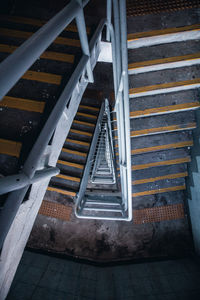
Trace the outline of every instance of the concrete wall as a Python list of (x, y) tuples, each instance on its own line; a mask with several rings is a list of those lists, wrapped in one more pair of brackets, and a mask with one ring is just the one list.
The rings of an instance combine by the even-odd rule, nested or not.
[(192, 161), (189, 165), (188, 172), (189, 170), (189, 179), (187, 183), (188, 189), (188, 204), (190, 216), (194, 242), (195, 248), (197, 254), (200, 255), (200, 172), (200, 118), (200, 110), (199, 110), (197, 111), (196, 112), (196, 116), (197, 128), (193, 133), (194, 142), (194, 146), (192, 149), (191, 155)]
[(27, 299), (36, 300), (69, 300), (134, 300), (185, 300), (200, 299), (200, 264), (193, 258), (186, 258), (182, 259), (124, 265), (99, 267), (57, 258), (25, 251), (14, 280), (9, 294), (6, 300), (29, 300)]

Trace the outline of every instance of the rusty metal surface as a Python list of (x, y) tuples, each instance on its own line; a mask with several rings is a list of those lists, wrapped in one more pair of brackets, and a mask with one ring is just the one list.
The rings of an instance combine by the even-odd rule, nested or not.
[(39, 214), (47, 216), (54, 218), (59, 219), (66, 221), (69, 221), (71, 217), (72, 209), (72, 207), (57, 203), (44, 200), (42, 203), (41, 208), (40, 206)]
[(193, 8), (200, 7), (200, 0), (169, 0), (165, 1), (161, 0), (143, 0), (137, 1), (139, 0), (128, 0), (127, 3), (127, 15), (130, 16), (137, 16), (141, 15), (157, 13), (164, 12), (170, 12), (183, 9)]
[(185, 217), (184, 215), (184, 211), (183, 204), (175, 204), (173, 205), (159, 206), (151, 208), (142, 209), (133, 211), (133, 216), (134, 224), (140, 224), (158, 222), (169, 220), (183, 219)]

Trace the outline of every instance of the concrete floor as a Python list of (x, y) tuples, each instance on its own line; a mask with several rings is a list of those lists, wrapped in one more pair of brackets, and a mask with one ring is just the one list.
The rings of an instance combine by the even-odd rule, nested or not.
[(154, 262), (146, 262), (134, 264), (102, 267), (84, 264), (79, 262), (71, 261), (25, 251), (14, 280), (9, 294), (6, 300), (42, 300), (58, 300), (62, 299), (79, 300), (177, 300), (196, 300), (200, 298), (200, 266), (198, 261), (194, 258), (187, 258), (175, 260), (166, 260)]

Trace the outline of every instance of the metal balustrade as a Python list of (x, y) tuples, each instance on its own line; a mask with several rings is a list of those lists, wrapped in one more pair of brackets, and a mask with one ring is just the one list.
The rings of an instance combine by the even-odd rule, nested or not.
[(107, 27), (106, 39), (112, 42), (113, 75), (116, 104), (115, 106), (117, 118), (118, 132), (119, 156), (120, 172), (122, 195), (120, 204), (126, 214), (123, 218), (118, 218), (124, 220), (132, 220), (131, 174), (130, 135), (129, 112), (128, 83), (128, 78), (126, 30), (126, 5), (125, 0), (113, 0), (115, 32), (111, 23), (111, 0), (107, 0), (107, 19), (101, 20), (89, 44), (88, 43), (83, 8), (90, 1), (73, 0), (54, 17), (43, 26), (0, 64), (0, 99), (2, 99), (28, 69), (49, 46), (54, 40), (68, 25), (74, 18), (76, 21), (83, 54), (77, 66), (55, 105), (26, 160), (20, 173), (4, 178), (0, 178), (0, 194), (9, 193), (4, 205), (0, 212), (0, 248), (1, 248), (11, 225), (30, 185), (39, 180), (44, 180), (51, 177), (59, 172), (58, 168), (41, 165), (41, 161), (49, 142), (57, 128), (59, 121), (69, 105), (75, 98), (81, 85), (85, 84), (85, 89), (88, 82), (93, 82), (92, 63), (95, 57), (99, 55), (99, 45), (104, 27)]

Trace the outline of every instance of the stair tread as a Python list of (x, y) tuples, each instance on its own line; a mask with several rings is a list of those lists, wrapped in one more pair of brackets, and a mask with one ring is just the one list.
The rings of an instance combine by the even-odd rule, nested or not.
[[(130, 71), (135, 71), (133, 70), (137, 69), (136, 72), (139, 69), (144, 69), (144, 73), (145, 72), (149, 69), (146, 68), (146, 69), (143, 67), (147, 67), (156, 65), (167, 64), (180, 62), (185, 61), (193, 61), (194, 64), (198, 63), (198, 59), (200, 59), (200, 52), (196, 52), (198, 53), (194, 53), (185, 55), (169, 57), (160, 59), (148, 60), (143, 61), (139, 62), (133, 62), (128, 64), (129, 75), (133, 73)], [(177, 65), (176, 66), (177, 68)]]
[[(27, 39), (34, 34), (33, 33), (33, 32), (19, 30), (15, 30), (1, 27), (0, 29), (1, 35), (2, 36), (7, 36), (17, 38)], [(80, 41), (76, 39), (66, 38), (67, 37), (62, 37), (58, 36), (53, 42), (53, 43), (58, 44), (70, 46), (76, 47), (80, 47)]]
[(144, 164), (140, 164), (132, 165), (132, 170), (139, 170), (153, 167), (157, 167), (167, 165), (179, 164), (186, 163), (191, 161), (190, 157), (188, 156), (189, 157), (178, 158), (174, 159), (166, 160), (155, 162), (148, 163)]
[(152, 195), (160, 193), (165, 193), (175, 191), (179, 191), (187, 189), (185, 185), (181, 185), (179, 186), (174, 186), (158, 189), (152, 190), (148, 190), (140, 192), (132, 193), (132, 197), (134, 198), (135, 197), (143, 196)]
[(43, 101), (39, 101), (27, 99), (19, 98), (17, 97), (5, 96), (1, 102), (0, 101), (0, 106), (5, 107), (13, 108), (22, 110), (35, 112), (42, 113), (44, 109), (45, 105), (45, 102)]
[(68, 149), (66, 148), (62, 148), (62, 152), (63, 152), (75, 155), (76, 156), (80, 156), (87, 157), (87, 153), (77, 151)]
[(62, 160), (58, 160), (57, 163), (58, 164), (64, 165), (67, 166), (76, 168), (81, 169), (85, 168), (84, 167), (84, 166), (80, 164), (74, 163), (67, 161)]
[[(42, 59), (46, 59), (59, 61), (63, 62), (72, 63), (74, 62), (74, 55), (70, 54), (63, 53), (59, 52), (51, 51), (46, 51), (39, 57)], [(0, 52), (11, 53), (12, 53), (19, 47), (10, 45), (4, 44), (0, 44)]]
[[(2, 20), (15, 23), (27, 24), (35, 26), (40, 27), (47, 23), (47, 21), (42, 20), (38, 19), (25, 17), (21, 16), (0, 15), (0, 20)], [(70, 24), (63, 30), (67, 31), (78, 32), (76, 25)], [(87, 33), (89, 33), (91, 28), (87, 27), (86, 28)]]
[(0, 154), (5, 154), (11, 156), (19, 157), (20, 155), (22, 144), (19, 142), (3, 139), (0, 138)]
[(186, 31), (199, 30), (200, 30), (200, 24), (196, 24), (192, 25), (178, 27), (170, 28), (154, 30), (143, 32), (133, 33), (129, 33), (128, 36), (128, 41), (141, 38), (148, 37), (157, 36), (174, 33)]
[(84, 135), (87, 136), (92, 137), (92, 133), (87, 132), (85, 131), (73, 129), (70, 129), (71, 134), (72, 133), (75, 133), (80, 135)]
[(180, 104), (167, 106), (151, 108), (147, 109), (132, 111), (130, 113), (130, 118), (137, 118), (147, 116), (157, 115), (183, 111), (188, 110), (194, 109), (198, 109), (200, 107), (200, 103), (196, 101), (197, 102), (191, 102)]
[(195, 78), (197, 79), (193, 79), (175, 82), (171, 82), (158, 84), (140, 87), (134, 88), (129, 89), (129, 96), (132, 97), (137, 97), (149, 95), (165, 93), (175, 91), (184, 90), (192, 88), (196, 88), (200, 86), (200, 78)]
[(136, 185), (148, 183), (151, 183), (163, 180), (175, 179), (179, 178), (183, 178), (188, 176), (188, 173), (186, 172), (181, 172), (183, 173), (178, 173), (170, 174), (159, 176), (147, 178), (134, 180), (132, 181), (132, 185)]
[(56, 187), (48, 186), (47, 190), (50, 191), (60, 193), (65, 195), (72, 196), (72, 197), (76, 196), (76, 192), (68, 190), (63, 189), (59, 187), (60, 188)]

